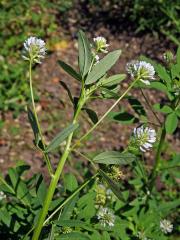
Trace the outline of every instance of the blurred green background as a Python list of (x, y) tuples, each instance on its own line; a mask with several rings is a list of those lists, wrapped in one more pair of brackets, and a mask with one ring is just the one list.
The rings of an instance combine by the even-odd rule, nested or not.
[[(179, 0), (169, 1), (171, 0), (121, 0), (89, 0), (85, 1), (77, 0), (59, 0), (55, 1), (41, 0), (37, 1), (33, 0), (1, 0), (0, 3), (0, 110), (5, 111), (10, 110), (14, 110), (14, 116), (17, 116), (19, 112), (25, 105), (28, 94), (28, 90), (27, 83), (25, 79), (25, 73), (24, 63), (21, 58), (22, 43), (28, 36), (33, 35), (43, 38), (50, 42), (57, 42), (61, 36), (60, 31), (68, 32), (69, 25), (66, 24), (72, 21), (71, 16), (76, 18), (77, 28), (81, 28), (85, 29), (94, 22), (97, 27), (100, 23), (112, 30), (113, 34), (127, 29), (134, 34), (138, 34), (150, 32), (156, 35), (164, 35), (164, 37), (169, 39), (176, 45), (180, 43), (179, 37), (180, 29), (180, 21), (179, 17), (180, 8), (180, 4)], [(80, 11), (75, 11), (76, 8)]]

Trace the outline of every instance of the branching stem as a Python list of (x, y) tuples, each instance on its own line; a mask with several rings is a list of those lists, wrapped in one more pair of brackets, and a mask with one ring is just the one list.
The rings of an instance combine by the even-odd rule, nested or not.
[[(38, 130), (42, 144), (44, 150), (45, 148), (45, 143), (43, 137), (41, 128), (39, 122), (37, 114), (34, 100), (34, 96), (32, 84), (32, 63), (30, 60), (29, 67), (29, 78), (30, 90), (32, 106), (33, 107), (33, 111), (36, 121), (38, 129)], [(50, 160), (48, 154), (41, 150), (41, 151), (43, 154), (46, 164), (47, 165), (50, 176), (52, 176), (53, 172), (53, 171)], [(39, 147), (38, 149), (40, 149)]]

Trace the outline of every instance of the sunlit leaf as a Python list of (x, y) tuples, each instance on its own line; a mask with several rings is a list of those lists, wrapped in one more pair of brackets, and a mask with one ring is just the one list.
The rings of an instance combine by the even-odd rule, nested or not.
[(70, 125), (61, 131), (51, 142), (47, 147), (46, 150), (46, 152), (49, 152), (57, 148), (67, 137), (77, 129), (79, 125), (77, 124), (70, 124)]
[(108, 165), (112, 164), (121, 165), (127, 165), (133, 162), (136, 158), (136, 156), (130, 153), (123, 153), (116, 151), (105, 151), (107, 152), (103, 152), (97, 155), (93, 158), (93, 162), (98, 163), (106, 164)]
[(94, 66), (92, 70), (88, 75), (86, 79), (86, 80), (85, 84), (87, 85), (91, 84), (95, 82), (103, 76), (116, 62), (120, 56), (121, 54), (121, 50), (118, 50), (111, 52), (105, 56), (101, 61)]

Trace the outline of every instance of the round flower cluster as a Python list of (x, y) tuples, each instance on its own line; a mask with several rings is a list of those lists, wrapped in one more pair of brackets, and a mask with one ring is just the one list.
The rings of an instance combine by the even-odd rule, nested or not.
[(134, 129), (134, 133), (135, 141), (138, 146), (142, 152), (145, 152), (151, 148), (152, 148), (153, 143), (156, 141), (156, 134), (155, 130), (148, 127), (144, 127), (142, 124), (142, 126), (135, 128)]
[(134, 60), (128, 63), (127, 62), (126, 69), (129, 74), (130, 74), (133, 79), (137, 79), (137, 78), (142, 82), (147, 85), (150, 85), (150, 80), (153, 80), (154, 78), (155, 72), (154, 68), (151, 64), (144, 61), (134, 61)]
[(41, 63), (41, 58), (42, 60), (45, 56), (46, 52), (45, 42), (42, 40), (38, 38), (34, 37), (29, 37), (24, 43), (24, 47), (23, 56), (22, 56), (25, 60), (32, 61), (37, 63)]
[(161, 220), (160, 223), (160, 228), (163, 233), (167, 234), (172, 232), (173, 230), (173, 225), (169, 220), (163, 219), (165, 220)]
[(115, 219), (115, 215), (114, 215), (112, 210), (108, 208), (106, 208), (100, 207), (100, 208), (97, 214), (97, 217), (100, 222), (100, 224), (104, 226), (105, 228), (106, 226), (113, 227), (114, 225)]
[(107, 47), (110, 45), (106, 43), (108, 42), (107, 41), (104, 37), (98, 36), (100, 37), (93, 38), (93, 39), (95, 46), (97, 52), (101, 52), (105, 53), (109, 52), (107, 50)]

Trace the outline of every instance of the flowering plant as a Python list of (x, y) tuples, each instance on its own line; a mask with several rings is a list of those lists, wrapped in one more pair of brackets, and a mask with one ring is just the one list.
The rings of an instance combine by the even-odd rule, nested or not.
[[(29, 167), (21, 166), (10, 170), (6, 179), (1, 178), (1, 201), (6, 202), (2, 212), (6, 216), (5, 220), (0, 214), (1, 225), (5, 225), (10, 228), (12, 218), (16, 216), (15, 223), (9, 234), (3, 232), (4, 236), (17, 236), (17, 239), (30, 239), (34, 240), (43, 239), (125, 239), (166, 239), (173, 231), (173, 223), (176, 217), (173, 210), (179, 205), (179, 201), (172, 200), (172, 196), (166, 196), (167, 202), (163, 200), (161, 194), (157, 192), (156, 185), (157, 176), (161, 176), (165, 179), (164, 174), (171, 168), (177, 167), (178, 154), (173, 154), (170, 161), (171, 167), (163, 163), (162, 154), (165, 150), (164, 146), (167, 133), (173, 133), (177, 128), (180, 115), (180, 98), (178, 86), (180, 79), (180, 48), (178, 49), (176, 60), (172, 59), (166, 63), (166, 67), (146, 59), (129, 62), (126, 68), (131, 77), (131, 82), (124, 92), (119, 93), (119, 86), (126, 76), (125, 74), (117, 74), (109, 77), (108, 71), (118, 60), (121, 54), (121, 50), (116, 50), (108, 53), (107, 49), (109, 45), (103, 37), (94, 38), (94, 45), (90, 43), (84, 32), (79, 31), (78, 37), (79, 55), (78, 59), (79, 71), (75, 70), (65, 62), (59, 60), (59, 65), (73, 78), (79, 82), (81, 89), (78, 98), (73, 98), (70, 90), (66, 85), (65, 87), (72, 102), (74, 111), (71, 123), (55, 136), (49, 144), (45, 142), (36, 109), (33, 91), (32, 68), (34, 64), (40, 63), (45, 56), (46, 52), (45, 42), (35, 37), (28, 38), (24, 44), (23, 58), (29, 62), (29, 81), (31, 97), (31, 105), (27, 107), (29, 121), (33, 130), (35, 147), (41, 152), (51, 180), (48, 188), (41, 175), (36, 175), (27, 180), (22, 179), (22, 174)], [(123, 151), (106, 151), (90, 156), (78, 150), (81, 145), (94, 130), (107, 118), (113, 121), (123, 122), (124, 118), (122, 113), (112, 111), (125, 96), (135, 113), (132, 119), (136, 124), (127, 146)], [(79, 187), (75, 176), (70, 174), (65, 175), (63, 179), (64, 185), (59, 187), (58, 183), (63, 172), (64, 166), (73, 153), (87, 160), (93, 169), (87, 173), (92, 176)], [(88, 103), (96, 98), (116, 100), (111, 106), (99, 119), (95, 112), (87, 107)], [(144, 92), (144, 88), (162, 90), (167, 96), (166, 104), (155, 104), (153, 107)], [(77, 139), (74, 133), (80, 128), (79, 115), (85, 110), (94, 125), (83, 135)], [(142, 103), (130, 96), (130, 92), (133, 87), (139, 89), (154, 118), (150, 122)], [(61, 147), (63, 150), (56, 168), (51, 161), (51, 153)], [(146, 153), (153, 150), (156, 152), (152, 167), (145, 164)], [(99, 53), (106, 55), (99, 60)], [(91, 182), (91, 187), (88, 192), (87, 187)], [(157, 198), (162, 198), (160, 203)]]

